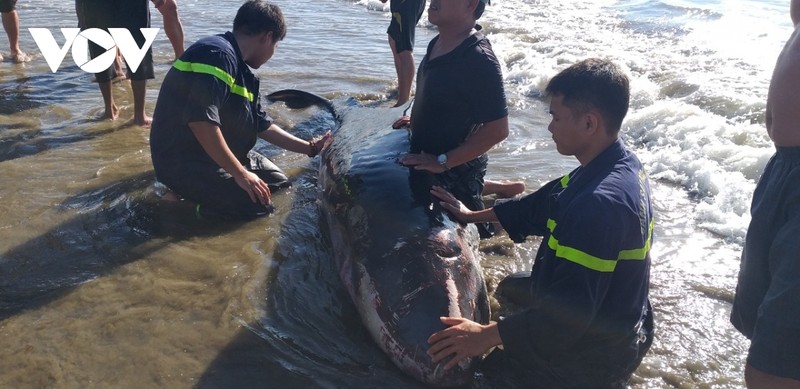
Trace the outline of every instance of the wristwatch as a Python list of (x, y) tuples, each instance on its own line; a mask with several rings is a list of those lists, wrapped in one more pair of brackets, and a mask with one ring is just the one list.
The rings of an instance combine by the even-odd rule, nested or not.
[(447, 161), (448, 159), (446, 153), (444, 153), (437, 156), (437, 163), (443, 167), (444, 167), (445, 170), (449, 170), (449, 168), (447, 165)]

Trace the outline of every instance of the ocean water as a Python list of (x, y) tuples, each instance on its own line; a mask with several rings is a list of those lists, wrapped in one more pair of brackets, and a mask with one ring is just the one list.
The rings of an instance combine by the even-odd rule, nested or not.
[[(52, 74), (26, 28), (75, 27), (74, 3), (31, 0), (17, 4), (21, 22), (20, 44), (35, 60), (22, 65), (0, 62), (0, 387), (420, 387), (397, 370), (368, 339), (335, 273), (316, 204), (316, 160), (260, 145), (294, 180), (294, 188), (275, 195), (277, 214), (251, 223), (224, 225), (196, 222), (187, 210), (157, 202), (149, 156), (148, 130), (131, 125), (131, 95), (127, 82), (115, 83), (114, 94), (123, 111), (118, 121), (97, 121), (103, 105), (96, 84), (67, 57), (58, 72)], [(543, 90), (549, 78), (573, 62), (593, 56), (608, 57), (623, 66), (632, 80), (632, 105), (623, 127), (623, 138), (645, 164), (653, 181), (656, 221), (651, 290), (658, 331), (652, 349), (630, 383), (634, 388), (741, 388), (748, 342), (728, 322), (752, 191), (773, 149), (764, 127), (764, 107), (772, 67), (791, 29), (788, 1), (727, 0), (600, 0), (589, 2), (545, 0), (495, 0), (480, 20), (502, 62), (510, 110), (511, 135), (490, 152), (490, 178), (524, 180), (530, 190), (575, 168), (576, 160), (557, 154), (546, 128), (549, 118)], [(284, 88), (304, 89), (333, 99), (351, 97), (368, 104), (391, 105), (395, 76), (385, 32), (389, 20), (388, 5), (376, 0), (280, 0), (290, 31), (273, 58), (259, 70), (264, 94)], [(239, 1), (181, 0), (179, 6), (188, 44), (201, 37), (230, 30)], [(485, 272), (491, 288), (509, 272), (529, 269), (538, 241), (515, 246), (505, 237), (482, 242)], [(268, 109), (281, 125), (305, 138), (330, 125), (312, 112), (291, 112), (278, 105)], [(147, 109), (152, 113), (161, 79), (172, 62), (171, 47), (162, 31), (155, 41), (156, 79), (148, 83)], [(417, 29), (416, 62), (436, 32), (424, 16)], [(161, 16), (153, 8), (153, 27), (161, 27)], [(5, 35), (0, 35), (0, 52), (7, 56)]]

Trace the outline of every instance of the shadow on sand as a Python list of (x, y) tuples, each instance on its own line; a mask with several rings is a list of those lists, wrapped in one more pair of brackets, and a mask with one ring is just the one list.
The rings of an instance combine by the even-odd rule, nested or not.
[(196, 236), (222, 234), (233, 230), (241, 224), (198, 221), (191, 207), (184, 207), (159, 201), (151, 190), (154, 180), (153, 172), (149, 171), (132, 176), (105, 186), (87, 190), (68, 199), (61, 204), (61, 211), (75, 213), (72, 218), (51, 228), (46, 232), (0, 254), (0, 322), (24, 310), (38, 308), (66, 294), (79, 285), (108, 273), (120, 266), (136, 261), (169, 244)]

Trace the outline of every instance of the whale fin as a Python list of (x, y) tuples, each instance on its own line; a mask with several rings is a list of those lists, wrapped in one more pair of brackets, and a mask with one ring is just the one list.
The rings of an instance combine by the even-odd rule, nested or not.
[(316, 106), (328, 110), (332, 115), (339, 117), (332, 102), (328, 99), (319, 95), (306, 91), (294, 89), (284, 89), (267, 94), (266, 97), (269, 101), (274, 102), (280, 101), (285, 103), (288, 108), (295, 109), (302, 109), (312, 106)]

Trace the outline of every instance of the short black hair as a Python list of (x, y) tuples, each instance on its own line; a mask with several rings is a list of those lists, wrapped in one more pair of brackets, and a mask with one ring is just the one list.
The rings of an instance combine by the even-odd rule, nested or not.
[(242, 33), (249, 36), (256, 35), (265, 32), (273, 32), (273, 40), (278, 41), (283, 40), (286, 34), (286, 24), (281, 10), (277, 5), (271, 4), (261, 0), (249, 0), (240, 7), (235, 17), (233, 25), (233, 31)]
[(630, 91), (629, 80), (625, 73), (619, 67), (609, 60), (594, 58), (590, 58), (574, 64), (560, 72), (550, 80), (545, 90), (548, 96), (563, 96), (564, 104), (575, 112), (580, 113), (585, 113), (593, 109), (599, 111), (609, 133), (613, 135), (619, 132), (623, 120), (627, 113), (629, 107)]

